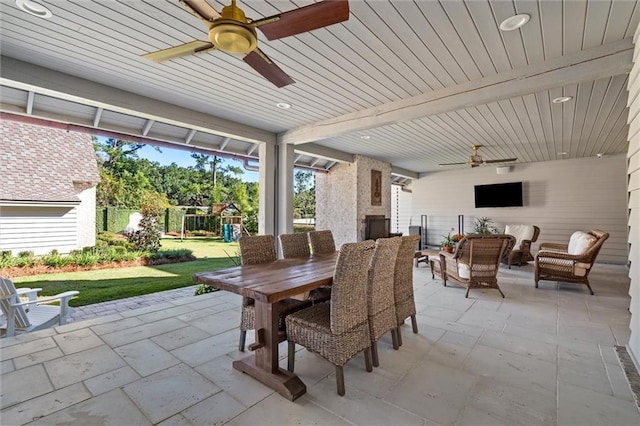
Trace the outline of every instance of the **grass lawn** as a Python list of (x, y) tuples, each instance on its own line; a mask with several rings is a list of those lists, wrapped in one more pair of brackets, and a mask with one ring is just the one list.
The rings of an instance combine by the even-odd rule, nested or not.
[(238, 250), (238, 243), (224, 243), (220, 238), (193, 238), (188, 240), (172, 239), (162, 239), (162, 249), (173, 249), (180, 248), (191, 249), (198, 260), (189, 262), (152, 266), (123, 267), (119, 268), (77, 272), (57, 273), (13, 278), (17, 287), (42, 288), (41, 296), (53, 295), (64, 291), (77, 290), (81, 293), (70, 301), (70, 306), (80, 306), (195, 285), (191, 278), (193, 273), (219, 269), (235, 265), (229, 256), (234, 256)]

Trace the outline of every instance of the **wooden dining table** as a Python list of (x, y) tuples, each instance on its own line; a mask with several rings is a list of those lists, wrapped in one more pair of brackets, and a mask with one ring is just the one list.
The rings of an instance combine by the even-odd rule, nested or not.
[(230, 267), (216, 271), (197, 273), (193, 275), (193, 280), (198, 283), (210, 285), (218, 289), (232, 292), (255, 300), (255, 343), (249, 345), (249, 349), (255, 351), (253, 355), (233, 362), (233, 368), (248, 374), (292, 401), (306, 393), (306, 386), (297, 375), (279, 367), (278, 345), (281, 340), (281, 332), (278, 327), (279, 321), (278, 301), (301, 294), (332, 283), (337, 256), (337, 252), (332, 254), (318, 255), (305, 258), (297, 258), (281, 259), (268, 263)]

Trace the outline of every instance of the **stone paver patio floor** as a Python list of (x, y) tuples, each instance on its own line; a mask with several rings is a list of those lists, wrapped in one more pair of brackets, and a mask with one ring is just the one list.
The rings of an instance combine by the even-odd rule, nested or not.
[[(507, 297), (503, 300), (496, 290), (472, 290), (468, 299), (463, 298), (465, 290), (454, 285), (443, 287), (440, 280), (432, 280), (428, 267), (415, 268), (414, 284), (417, 302), (419, 334), (411, 333), (411, 326), (403, 326), (403, 346), (395, 352), (387, 335), (379, 344), (380, 367), (367, 374), (362, 356), (352, 359), (345, 368), (346, 396), (336, 395), (334, 367), (301, 347), (296, 354), (296, 371), (307, 386), (307, 393), (292, 403), (253, 379), (231, 368), (232, 360), (248, 355), (237, 350), (240, 297), (223, 291), (194, 297), (192, 287), (182, 293), (155, 295), (166, 300), (150, 300), (150, 306), (132, 305), (112, 313), (104, 306), (102, 312), (76, 309), (74, 319), (90, 314), (95, 316), (59, 327), (0, 340), (1, 370), (0, 423), (4, 425), (25, 424), (130, 425), (138, 424), (185, 425), (343, 424), (348, 425), (516, 425), (640, 425), (640, 415), (613, 347), (628, 343), (629, 305), (627, 268), (597, 264), (591, 275), (595, 296), (590, 296), (583, 286), (544, 282), (535, 290), (531, 265), (510, 270), (502, 266), (498, 281)], [(286, 341), (281, 347), (281, 366), (286, 368)]]

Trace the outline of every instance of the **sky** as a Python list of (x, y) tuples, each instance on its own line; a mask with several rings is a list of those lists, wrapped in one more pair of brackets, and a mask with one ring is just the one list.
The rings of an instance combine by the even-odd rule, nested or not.
[[(159, 153), (152, 145), (145, 145), (144, 147), (137, 151), (138, 157), (147, 159), (154, 162), (157, 162), (161, 165), (170, 165), (171, 163), (175, 163), (179, 166), (184, 167), (195, 166), (195, 161), (191, 156), (191, 152), (186, 150), (161, 147)], [(241, 161), (231, 158), (223, 158), (223, 164), (225, 165), (230, 164), (240, 168), (245, 172), (242, 176), (242, 180), (248, 182), (256, 182), (259, 180), (258, 173), (256, 172), (245, 170)]]

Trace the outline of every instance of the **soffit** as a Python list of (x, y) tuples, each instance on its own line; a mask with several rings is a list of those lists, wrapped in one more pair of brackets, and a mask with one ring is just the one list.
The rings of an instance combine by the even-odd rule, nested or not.
[[(46, 21), (17, 10), (11, 0), (1, 0), (0, 48), (3, 56), (219, 119), (275, 134), (283, 134), (361, 112), (390, 105), (529, 67), (633, 37), (640, 12), (636, 1), (422, 1), (351, 1), (349, 21), (293, 37), (268, 42), (259, 32), (260, 48), (294, 79), (297, 83), (278, 90), (250, 69), (240, 58), (217, 51), (156, 64), (139, 57), (143, 53), (206, 37), (203, 25), (175, 1), (132, 2), (120, 1), (45, 2), (55, 17)], [(504, 91), (499, 99), (477, 105), (469, 94), (469, 106), (411, 119), (350, 131), (314, 140), (315, 145), (350, 154), (364, 154), (417, 173), (439, 170), (437, 163), (464, 161), (473, 143), (482, 143), (484, 158), (518, 157), (520, 163), (626, 152), (626, 65), (631, 65), (630, 55), (623, 65), (607, 75), (555, 85), (548, 80), (544, 89), (533, 87), (525, 94), (515, 88), (513, 97)], [(225, 142), (231, 153), (246, 153), (255, 143), (218, 132), (212, 124), (210, 133), (198, 131), (203, 147), (219, 147)], [(239, 2), (248, 16), (258, 18), (312, 3), (308, 1)], [(192, 129), (155, 119), (146, 135), (183, 144)], [(112, 114), (103, 112), (110, 127), (132, 128), (141, 136), (149, 123), (144, 114)], [(532, 19), (523, 29), (505, 33), (497, 29), (499, 22), (516, 13), (529, 13)], [(32, 115), (46, 117), (62, 110), (38, 93)], [(78, 105), (63, 112), (95, 121), (97, 108)], [(9, 83), (3, 82), (3, 111), (17, 112), (28, 105), (29, 90), (21, 94), (25, 103), (8, 106), (4, 96)], [(557, 96), (574, 96), (571, 102), (559, 105), (550, 102)], [(274, 105), (279, 102), (291, 103), (292, 108), (283, 111)], [(210, 1), (218, 11), (224, 3)]]

